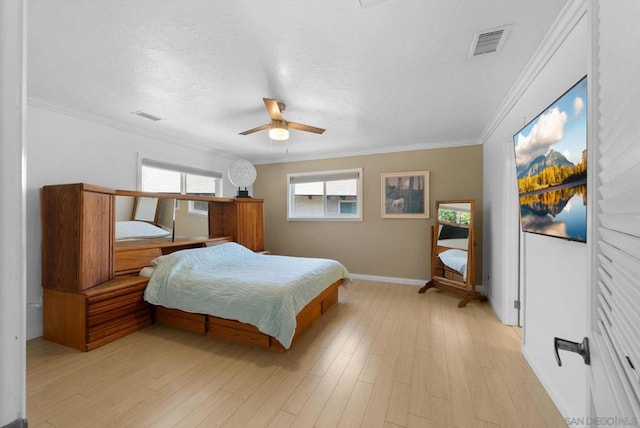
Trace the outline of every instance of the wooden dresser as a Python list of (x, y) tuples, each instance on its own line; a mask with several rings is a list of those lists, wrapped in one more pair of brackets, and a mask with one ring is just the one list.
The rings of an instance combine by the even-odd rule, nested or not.
[[(256, 251), (264, 250), (263, 215), (263, 200), (256, 199), (209, 198), (209, 236), (201, 239), (157, 245), (144, 244), (117, 248), (114, 241), (115, 217), (115, 197), (120, 191), (82, 183), (44, 186), (41, 193), (43, 315), (44, 339), (85, 351), (91, 350), (152, 324), (153, 320), (152, 306), (142, 300), (147, 279), (137, 275), (140, 269), (140, 260), (151, 260), (157, 256), (181, 249), (208, 246), (226, 236)], [(141, 192), (121, 191), (128, 195), (148, 195)], [(190, 200), (189, 196), (170, 195), (174, 198)]]
[(45, 287), (43, 292), (44, 304), (44, 339), (75, 348), (84, 351), (88, 351), (147, 326), (152, 323), (151, 305), (147, 304), (142, 297), (148, 279), (135, 275), (124, 275), (104, 282), (87, 290), (76, 292), (61, 291)]

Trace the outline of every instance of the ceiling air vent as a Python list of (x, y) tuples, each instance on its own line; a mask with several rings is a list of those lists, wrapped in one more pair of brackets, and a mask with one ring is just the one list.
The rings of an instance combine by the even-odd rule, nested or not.
[(486, 31), (475, 33), (470, 52), (470, 57), (496, 52), (500, 50), (508, 32), (508, 27), (502, 27)]
[(154, 121), (157, 121), (162, 120), (161, 118), (147, 113), (142, 111), (136, 111), (132, 114)]

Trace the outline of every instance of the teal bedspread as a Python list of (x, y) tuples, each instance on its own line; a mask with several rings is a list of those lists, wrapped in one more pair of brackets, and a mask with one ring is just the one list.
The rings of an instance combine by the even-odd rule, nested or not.
[(226, 243), (217, 246), (179, 251), (153, 260), (154, 269), (145, 292), (144, 299), (150, 303), (193, 313), (207, 314), (254, 325), (262, 332), (278, 339), (285, 348), (289, 348), (296, 328), (296, 314), (329, 285), (342, 278), (349, 279), (349, 273), (343, 265), (335, 260), (258, 254), (236, 243)]

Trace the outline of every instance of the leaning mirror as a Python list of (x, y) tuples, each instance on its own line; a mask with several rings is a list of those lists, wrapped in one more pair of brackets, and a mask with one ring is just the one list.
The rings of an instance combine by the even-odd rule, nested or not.
[(423, 293), (432, 287), (456, 293), (464, 297), (458, 306), (463, 308), (469, 302), (477, 299), (482, 301), (487, 299), (475, 290), (475, 265), (473, 232), (474, 224), (474, 200), (453, 200), (451, 201), (436, 201), (436, 208), (437, 218), (432, 230), (431, 260), (431, 278), (419, 292)]

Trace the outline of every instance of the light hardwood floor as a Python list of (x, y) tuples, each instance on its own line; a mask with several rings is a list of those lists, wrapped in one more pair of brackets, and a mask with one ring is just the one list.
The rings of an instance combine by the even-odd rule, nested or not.
[(473, 303), (459, 310), (456, 297), (434, 290), (421, 295), (412, 286), (355, 280), (348, 288), (340, 290), (340, 303), (323, 316), (289, 352), (281, 354), (156, 325), (85, 354), (38, 338), (27, 343), (27, 416), (30, 427), (139, 427), (143, 426), (166, 427), (389, 427), (563, 427), (565, 422), (521, 354), (521, 340), (515, 329), (501, 324), (487, 303)]

